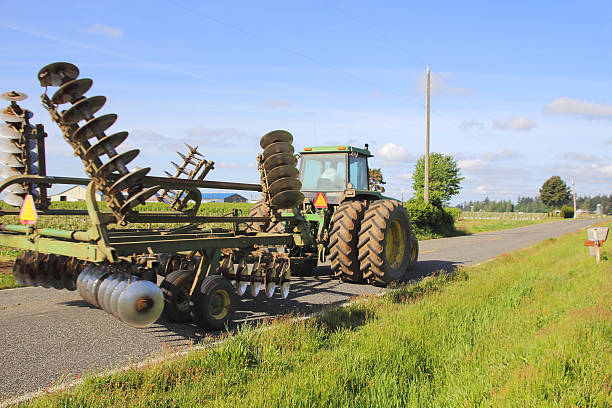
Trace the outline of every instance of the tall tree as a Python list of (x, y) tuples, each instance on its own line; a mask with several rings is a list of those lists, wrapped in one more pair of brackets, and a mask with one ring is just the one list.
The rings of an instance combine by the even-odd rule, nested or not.
[[(429, 180), (430, 196), (433, 202), (436, 200), (444, 204), (448, 203), (451, 197), (459, 193), (461, 180), (465, 179), (460, 175), (460, 170), (457, 163), (452, 156), (439, 153), (430, 153), (430, 171)], [(424, 188), (425, 158), (423, 155), (416, 163), (413, 179), (413, 187), (417, 196), (422, 198), (424, 195)]]
[(380, 168), (371, 168), (368, 170), (369, 182), (370, 188), (375, 191), (380, 191), (378, 192), (384, 193), (386, 189), (382, 186), (387, 183), (384, 180), (382, 172)]
[(543, 203), (556, 209), (565, 204), (569, 203), (571, 199), (570, 189), (562, 179), (558, 176), (553, 176), (545, 181), (540, 190), (540, 197)]

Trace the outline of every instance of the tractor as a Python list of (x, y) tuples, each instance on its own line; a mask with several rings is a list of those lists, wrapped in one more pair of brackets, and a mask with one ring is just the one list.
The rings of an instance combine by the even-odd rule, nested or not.
[[(291, 133), (283, 130), (270, 131), (259, 140), (263, 152), (256, 156), (261, 181), (257, 184), (205, 180), (215, 163), (204, 159), (196, 146), (187, 145), (188, 151), (178, 153), (181, 160), (165, 177), (148, 175), (150, 168), (128, 168), (140, 151), (120, 149), (128, 132), (106, 133), (118, 118), (114, 113), (96, 115), (106, 102), (105, 96), (85, 97), (94, 80), (80, 77), (79, 67), (62, 61), (44, 66), (37, 75), (44, 92), (40, 101), (84, 167), (87, 177), (60, 177), (47, 175), (45, 152), (46, 133), (42, 124), (31, 124), (33, 113), (18, 104), (28, 96), (16, 90), (0, 94), (10, 105), (0, 111), (0, 171), (0, 197), (6, 205), (0, 207), (0, 216), (19, 216), (20, 224), (0, 224), (0, 246), (20, 250), (12, 271), (18, 284), (77, 291), (86, 302), (102, 309), (133, 327), (144, 327), (156, 322), (162, 312), (169, 321), (185, 323), (193, 321), (205, 329), (226, 329), (236, 305), (236, 295), (257, 297), (263, 291), (269, 298), (277, 294), (286, 299), (289, 294), (292, 275), (329, 260), (334, 274), (344, 281), (385, 286), (392, 282), (404, 280), (418, 258), (418, 243), (412, 232), (408, 214), (400, 202), (369, 189), (367, 158), (372, 156), (368, 149), (347, 146), (306, 147), (296, 156)], [(252, 208), (247, 216), (237, 210), (217, 216), (201, 214), (202, 189), (219, 189), (261, 192), (264, 199)], [(48, 188), (60, 184), (87, 186), (85, 209), (52, 208), (49, 201)], [(55, 217), (61, 215), (86, 217), (90, 228), (83, 230), (38, 227), (37, 217)], [(152, 199), (165, 203), (164, 211), (147, 211), (141, 205)], [(106, 209), (98, 203), (102, 195)]]
[[(329, 261), (334, 274), (345, 282), (360, 283), (367, 282), (371, 284), (385, 286), (394, 281), (406, 280), (409, 270), (416, 265), (419, 249), (417, 240), (412, 230), (408, 213), (398, 200), (383, 196), (379, 191), (370, 190), (368, 158), (373, 156), (366, 145), (364, 149), (351, 146), (330, 146), (306, 147), (298, 154), (301, 158), (299, 176), (302, 192), (305, 198), (301, 208), (317, 247), (309, 246), (294, 248), (296, 259), (294, 263), (300, 264), (302, 272), (309, 270), (319, 262)], [(257, 231), (277, 232), (285, 230), (282, 222), (250, 225)], [(250, 211), (250, 216), (271, 216), (271, 211), (261, 200)], [(286, 210), (281, 214), (286, 217), (292, 215), (292, 210)]]

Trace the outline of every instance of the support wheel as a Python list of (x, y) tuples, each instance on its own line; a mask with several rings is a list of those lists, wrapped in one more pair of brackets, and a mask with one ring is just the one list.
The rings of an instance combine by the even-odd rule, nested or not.
[(362, 274), (372, 284), (385, 286), (391, 282), (406, 280), (411, 258), (411, 228), (408, 214), (406, 210), (397, 200), (382, 199), (371, 203), (364, 216), (359, 235), (359, 261)]
[(411, 243), (410, 250), (410, 258), (409, 269), (413, 269), (416, 266), (419, 253), (419, 246), (418, 241), (415, 235), (411, 233), (410, 238)]
[(189, 297), (189, 293), (195, 276), (195, 272), (190, 270), (179, 270), (170, 272), (162, 282), (160, 286), (165, 299), (165, 304), (163, 312), (164, 317), (173, 322), (180, 323), (186, 323), (192, 321), (190, 310)]
[(337, 207), (333, 215), (329, 242), (328, 246), (329, 254), (328, 258), (331, 262), (331, 268), (335, 275), (339, 277), (344, 281), (352, 282), (356, 283), (363, 282), (363, 275), (360, 268), (360, 263), (358, 259), (358, 251), (359, 233), (364, 213), (368, 204), (364, 201), (349, 201), (341, 204)]
[(234, 289), (230, 282), (225, 277), (218, 275), (212, 275), (205, 278), (202, 283), (200, 290), (197, 289), (192, 298), (192, 303), (191, 312), (195, 321), (200, 327), (209, 329), (220, 330), (224, 329), (231, 319), (234, 308), (234, 301), (233, 297)]

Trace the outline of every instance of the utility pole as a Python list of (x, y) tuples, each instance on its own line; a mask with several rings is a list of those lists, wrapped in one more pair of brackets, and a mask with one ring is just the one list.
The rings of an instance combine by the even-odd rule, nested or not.
[(430, 134), (430, 70), (428, 65), (427, 68), (427, 73), (426, 96), (426, 142), (425, 163), (424, 186), (424, 201), (429, 204), (429, 173), (430, 167), (429, 156)]
[(575, 189), (574, 178), (572, 175), (572, 183), (573, 201), (574, 213), (573, 217), (574, 219), (577, 217), (576, 210), (577, 212), (576, 203), (576, 194)]

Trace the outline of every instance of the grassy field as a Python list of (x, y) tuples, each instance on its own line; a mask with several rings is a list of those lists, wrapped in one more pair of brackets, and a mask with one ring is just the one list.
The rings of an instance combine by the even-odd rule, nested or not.
[(425, 406), (610, 407), (612, 403), (612, 252), (605, 248), (599, 265), (583, 246), (584, 230), (555, 239), (549, 239), (530, 248), (504, 255), (493, 261), (453, 273), (428, 278), (415, 285), (393, 291), (381, 298), (361, 298), (348, 307), (332, 309), (319, 317), (305, 321), (282, 320), (269, 325), (269, 330), (243, 329), (223, 345), (212, 349), (191, 352), (185, 357), (170, 359), (160, 364), (107, 376), (86, 378), (83, 384), (66, 392), (47, 395), (31, 402), (31, 406), (95, 407), (118, 406), (163, 407), (205, 406), (210, 407), (260, 406), (279, 407), (392, 407)]
[(455, 222), (455, 228), (460, 231), (470, 234), (503, 230), (521, 227), (529, 225), (551, 222), (563, 220), (557, 217), (550, 217), (552, 218), (530, 219), (474, 219), (464, 218), (460, 219)]

